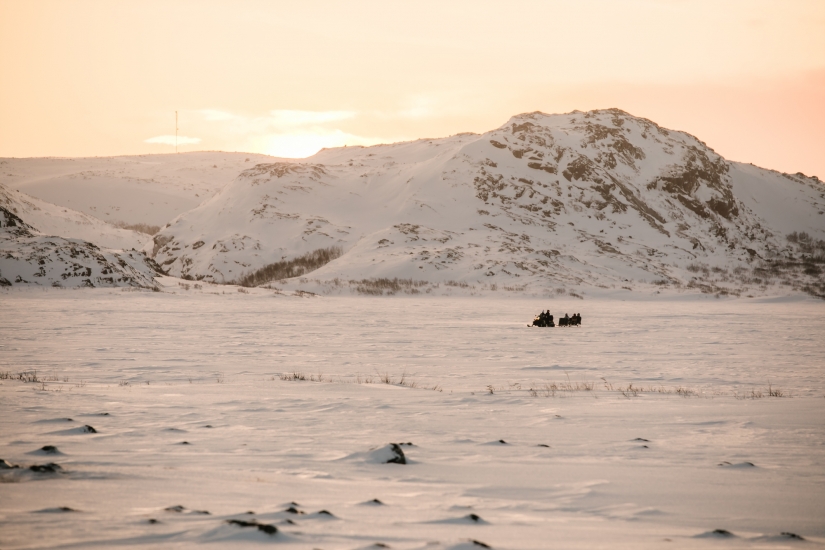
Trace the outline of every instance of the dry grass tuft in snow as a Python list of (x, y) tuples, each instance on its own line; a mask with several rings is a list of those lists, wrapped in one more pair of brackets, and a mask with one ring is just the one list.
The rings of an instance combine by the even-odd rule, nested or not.
[[(421, 385), (418, 381), (409, 378), (405, 371), (397, 380), (393, 376), (386, 372), (375, 377), (371, 375), (364, 375), (358, 374), (353, 378), (349, 378), (325, 376), (320, 373), (316, 375), (311, 374), (307, 375), (301, 372), (296, 371), (288, 373), (281, 373), (278, 377), (279, 380), (286, 381), (298, 381), (321, 382), (345, 384), (351, 383), (360, 384), (375, 384), (379, 383), (389, 385), (407, 387), (413, 389), (426, 389), (440, 392), (444, 390), (440, 384), (429, 386)], [(276, 379), (272, 376), (272, 380)]]

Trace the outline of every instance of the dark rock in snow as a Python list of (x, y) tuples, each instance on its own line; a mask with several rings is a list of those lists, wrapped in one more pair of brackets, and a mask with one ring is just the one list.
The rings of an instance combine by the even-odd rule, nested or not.
[(93, 427), (89, 425), (85, 425), (81, 430), (82, 431), (85, 433), (98, 433), (96, 429)]
[(394, 456), (387, 460), (386, 463), (406, 464), (406, 458), (403, 451), (400, 446), (394, 443), (390, 443), (390, 448)]
[(733, 537), (734, 535), (730, 531), (723, 529), (716, 529), (711, 533), (714, 535), (725, 537)]
[(255, 521), (247, 521), (241, 520), (231, 519), (226, 522), (232, 525), (236, 525), (240, 527), (253, 527), (258, 529), (258, 530), (270, 535), (275, 535), (277, 532), (277, 527), (273, 525), (269, 524), (262, 524)]
[(295, 507), (293, 506), (291, 506), (285, 510), (285, 512), (293, 514), (304, 514), (305, 512), (299, 510)]
[(16, 469), (20, 467), (19, 465), (15, 465), (10, 463), (4, 459), (0, 459), (0, 470), (11, 469)]
[(733, 464), (727, 460), (722, 462), (717, 465), (723, 467), (746, 468), (755, 467), (755, 463), (745, 461), (745, 462)]
[(39, 473), (54, 473), (62, 471), (62, 467), (55, 463), (48, 463), (41, 465), (31, 465), (29, 468), (31, 471)]
[(45, 446), (44, 446), (40, 449), (43, 453), (48, 454), (60, 454), (60, 453), (56, 446), (51, 445), (47, 445)]
[(151, 519), (148, 519), (148, 523), (151, 524), (156, 524), (160, 523), (159, 520), (153, 518), (149, 518)]
[(399, 444), (391, 443), (387, 445), (370, 451), (369, 456), (369, 461), (374, 463), (385, 464), (393, 463), (396, 464), (405, 464), (407, 463), (405, 455)]
[(477, 522), (481, 521), (481, 517), (473, 513), (472, 513), (467, 516), (466, 517), (472, 521), (477, 523)]
[(320, 515), (324, 515), (332, 517), (335, 517), (332, 513), (326, 510), (322, 510), (317, 513)]
[(170, 512), (180, 513), (184, 511), (185, 507), (181, 505), (174, 505), (176, 506), (171, 506), (164, 509), (165, 511)]
[(492, 547), (487, 544), (482, 542), (474, 539), (470, 539), (470, 542), (474, 545), (484, 548), (490, 548)]
[(649, 442), (650, 441), (644, 438), (636, 437), (633, 441), (645, 442)]
[(805, 539), (801, 536), (797, 534), (790, 532), (782, 532), (781, 535), (790, 539), (804, 541)]
[(505, 440), (501, 439), (497, 441), (502, 444), (507, 444), (507, 442)]
[(550, 448), (550, 446), (545, 444), (538, 444), (538, 447)]

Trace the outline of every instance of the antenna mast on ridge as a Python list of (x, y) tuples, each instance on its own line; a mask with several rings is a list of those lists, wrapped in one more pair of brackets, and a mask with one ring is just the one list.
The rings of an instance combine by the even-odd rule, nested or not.
[(176, 126), (175, 143), (176, 155), (178, 152), (178, 111), (175, 111), (176, 119)]

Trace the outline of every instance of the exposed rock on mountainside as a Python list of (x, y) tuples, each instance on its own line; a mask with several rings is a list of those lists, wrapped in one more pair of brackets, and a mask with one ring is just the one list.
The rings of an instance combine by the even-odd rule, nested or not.
[[(286, 262), (317, 250), (340, 246), (344, 254), (311, 274), (318, 281), (361, 281), (387, 279), (458, 283), (472, 287), (543, 290), (581, 288), (690, 288), (713, 293), (765, 293), (774, 282), (825, 294), (822, 278), (803, 266), (822, 261), (822, 251), (807, 255), (785, 237), (793, 231), (808, 236), (816, 246), (825, 236), (825, 186), (816, 178), (784, 174), (725, 160), (692, 135), (670, 130), (616, 109), (555, 115), (532, 113), (517, 116), (495, 131), (365, 148), (353, 147), (325, 150), (302, 162), (260, 164), (244, 172), (212, 199), (182, 216), (156, 236), (147, 250), (174, 276), (230, 283), (273, 263)], [(800, 268), (758, 277), (755, 270), (772, 271), (771, 260), (793, 260)]]
[[(53, 227), (57, 227), (70, 234), (74, 231), (88, 233), (103, 230), (102, 236), (111, 242), (119, 237), (125, 240), (130, 237), (129, 232), (115, 228), (81, 214), (36, 201), (17, 202), (21, 194), (9, 193), (0, 185), (0, 286), (30, 285), (66, 287), (126, 286), (155, 288), (153, 277), (160, 271), (157, 265), (142, 252), (136, 250), (126, 251), (107, 250), (83, 239), (44, 235), (22, 218), (17, 213), (34, 213), (36, 217)], [(79, 228), (72, 224), (78, 220)]]

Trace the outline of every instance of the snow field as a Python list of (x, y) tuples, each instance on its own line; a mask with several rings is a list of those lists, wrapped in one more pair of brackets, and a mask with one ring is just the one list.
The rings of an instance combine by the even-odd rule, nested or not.
[[(793, 547), (799, 542), (780, 533), (797, 533), (813, 545), (825, 543), (825, 439), (824, 312), (819, 302), (677, 301), (642, 302), (436, 298), (305, 298), (240, 294), (216, 296), (91, 290), (6, 291), (0, 297), (0, 371), (10, 374), (0, 381), (0, 458), (22, 466), (57, 462), (62, 474), (0, 469), (0, 546), (7, 548), (155, 546), (180, 549), (216, 542), (216, 547), (367, 548), (481, 548), (472, 539), (496, 548), (640, 548)], [(549, 307), (554, 315), (582, 313), (582, 328), (528, 329), (534, 313)], [(391, 442), (402, 443), (408, 464), (376, 464), (371, 450)], [(277, 526), (277, 534), (226, 523), (232, 519)], [(12, 374), (35, 369), (40, 383), (16, 381)], [(61, 454), (47, 455), (37, 449), (54, 444)], [(768, 397), (768, 386), (784, 395)], [(725, 528), (732, 537), (712, 533)]]

